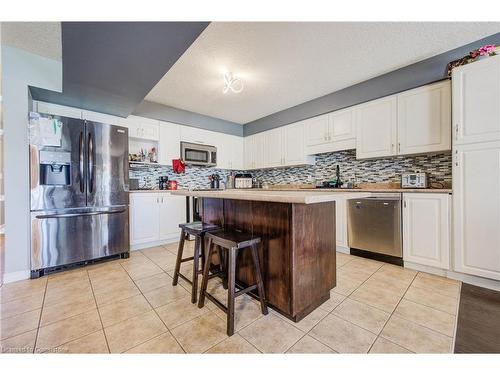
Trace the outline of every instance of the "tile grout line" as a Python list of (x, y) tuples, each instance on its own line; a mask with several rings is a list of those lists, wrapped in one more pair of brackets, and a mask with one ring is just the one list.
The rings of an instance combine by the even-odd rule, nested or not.
[(106, 344), (106, 345), (108, 349), (108, 353), (111, 353), (107, 337), (102, 320), (101, 314), (100, 311), (99, 306), (96, 299), (92, 282), (92, 279), (91, 279), (87, 268), (86, 272), (87, 276), (88, 277), (92, 293), (98, 314), (102, 329)]
[[(419, 272), (416, 272), (408, 286), (405, 290), (403, 294), (394, 308), (389, 317), (385, 323), (374, 341), (370, 347), (368, 351), (368, 354), (376, 341), (380, 338), (383, 331), (390, 320), (394, 314), (394, 313), (410, 287), (414, 281), (417, 276)], [(381, 337), (409, 351), (414, 353), (413, 351), (408, 348), (407, 348), (384, 337)]]
[[(287, 351), (297, 344), (300, 340), (306, 336), (318, 325), (325, 319), (332, 314), (335, 309), (341, 304), (356, 290), (360, 287), (374, 274), (381, 268), (384, 266), (382, 264), (373, 274), (355, 289), (347, 296), (337, 293), (345, 297), (341, 302), (330, 311), (322, 318), (300, 337), (297, 341), (293, 343), (293, 345), (288, 348)], [(312, 338), (331, 349), (338, 354), (339, 352), (327, 344), (320, 340), (312, 336)], [(368, 332), (373, 333), (364, 328), (341, 317), (339, 318), (364, 330)], [(355, 260), (356, 259), (351, 259), (338, 268), (339, 270), (347, 264)], [(289, 323), (288, 323), (302, 332), (305, 332), (298, 328)], [(284, 319), (279, 316), (279, 318)], [(325, 311), (327, 310), (322, 310)]]
[(44, 293), (42, 301), (42, 305), (40, 311), (39, 319), (38, 322), (37, 331), (34, 344), (33, 350), (33, 354), (34, 354), (36, 350), (39, 333), (42, 315), (45, 302), (46, 292), (47, 294), (48, 282), (48, 275), (45, 284)]
[[(140, 293), (150, 306), (154, 312), (155, 314), (165, 327), (166, 328), (168, 333), (172, 336), (177, 343), (184, 352), (185, 353), (187, 353), (183, 346), (180, 343), (165, 323), (161, 318), (156, 310), (150, 302), (145, 296), (141, 289), (138, 286), (135, 281), (130, 275), (127, 271), (122, 265), (120, 262), (120, 265), (124, 270), (132, 281)], [(145, 343), (149, 341), (150, 339), (149, 339), (145, 341), (133, 347), (136, 347)], [(152, 338), (151, 339), (155, 338), (160, 336), (160, 335), (164, 333), (163, 331), (162, 333)], [(153, 262), (156, 266), (156, 263), (151, 260), (149, 261)], [(129, 350), (133, 348), (131, 348), (126, 349)]]
[[(399, 303), (403, 298), (418, 273), (417, 271), (403, 294), (400, 298), (398, 303), (391, 313), (390, 313), (389, 317), (371, 345), (370, 346), (366, 354), (368, 354), (379, 337), (388, 322), (392, 316)], [(344, 298), (344, 300), (335, 307), (327, 316), (333, 313), (334, 310), (339, 306), (357, 290), (360, 288), (380, 270), (385, 265), (383, 264), (375, 271), (364, 281), (356, 288)], [(337, 317), (345, 321), (355, 325), (358, 327), (363, 329), (373, 334), (374, 333), (360, 326), (341, 317), (334, 314)], [(378, 310), (383, 312), (388, 313), (388, 312), (367, 304), (366, 305), (374, 308)], [(362, 303), (364, 303), (356, 300), (355, 301)], [(326, 345), (326, 344), (319, 340), (319, 341)], [(401, 345), (396, 344), (400, 347)], [(345, 264), (344, 265), (339, 268), (342, 268)], [(405, 349), (407, 348), (402, 347)]]

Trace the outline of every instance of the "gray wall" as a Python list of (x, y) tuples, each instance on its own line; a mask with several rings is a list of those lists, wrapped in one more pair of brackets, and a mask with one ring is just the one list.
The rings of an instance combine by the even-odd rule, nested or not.
[(407, 90), (446, 78), (446, 67), (448, 63), (465, 55), (472, 50), (486, 44), (500, 44), (500, 32), (493, 35), (461, 47), (380, 76), (374, 78), (321, 97), (251, 122), (244, 125), (244, 135), (247, 136), (316, 116)]
[(5, 230), (6, 236), (5, 273), (4, 277), (6, 282), (16, 278), (25, 278), (29, 275), (30, 263), (29, 174), (29, 164), (27, 118), (29, 107), (28, 85), (36, 86), (58, 91), (62, 91), (62, 66), (61, 62), (38, 56), (12, 47), (2, 46), (2, 82), (4, 134), (5, 145), (4, 149), (5, 161), (4, 171), (5, 181), (5, 217), (6, 223)]
[(243, 136), (243, 125), (228, 121), (172, 107), (156, 103), (146, 101), (142, 101), (133, 113), (135, 115), (158, 120), (170, 122), (213, 131), (225, 133), (239, 136)]

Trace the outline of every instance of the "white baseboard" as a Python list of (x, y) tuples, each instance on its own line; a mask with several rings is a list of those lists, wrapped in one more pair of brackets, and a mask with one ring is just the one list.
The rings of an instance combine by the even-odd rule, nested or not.
[(5, 273), (3, 278), (3, 282), (6, 284), (18, 281), (30, 279), (30, 270), (24, 270), (22, 271), (18, 271), (9, 273)]
[(350, 254), (350, 248), (348, 248), (340, 246), (336, 246), (336, 251), (342, 253), (346, 254)]
[(179, 237), (174, 237), (176, 238), (171, 238), (159, 241), (150, 242), (146, 243), (136, 244), (130, 246), (130, 250), (133, 251), (139, 250), (152, 247), (159, 246), (171, 243), (174, 243), (179, 241)]
[(489, 289), (500, 291), (500, 281), (479, 277), (480, 276), (469, 275), (453, 271), (445, 270), (429, 266), (423, 265), (418, 264), (410, 262), (404, 262), (404, 267), (415, 270), (429, 273), (441, 276), (460, 281), (477, 286)]

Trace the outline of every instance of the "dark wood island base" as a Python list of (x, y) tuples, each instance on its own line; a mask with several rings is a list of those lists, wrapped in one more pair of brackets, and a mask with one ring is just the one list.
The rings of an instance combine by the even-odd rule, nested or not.
[[(212, 198), (202, 198), (202, 217), (204, 223), (215, 224), (228, 229), (244, 231), (260, 237), (259, 258), (264, 284), (267, 304), (289, 319), (298, 322), (323, 303), (330, 298), (330, 290), (336, 286), (335, 201), (309, 204), (258, 201)], [(237, 283), (243, 287), (255, 284), (252, 260), (249, 252), (243, 252), (237, 258)]]

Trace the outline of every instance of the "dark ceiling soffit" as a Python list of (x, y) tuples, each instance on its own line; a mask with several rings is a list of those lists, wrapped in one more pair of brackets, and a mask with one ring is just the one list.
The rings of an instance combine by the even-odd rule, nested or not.
[(446, 67), (449, 62), (462, 57), (472, 50), (486, 44), (500, 44), (500, 32), (488, 37), (432, 57), (388, 73), (346, 88), (267, 116), (244, 125), (244, 136), (251, 135), (337, 110), (407, 90), (441, 80), (446, 79)]
[(209, 24), (209, 22), (62, 22), (63, 75), (63, 94), (35, 88), (30, 89), (34, 99), (125, 117), (129, 115)]
[(243, 136), (243, 125), (225, 120), (204, 115), (172, 107), (157, 103), (146, 101), (142, 101), (136, 108), (133, 113), (135, 115), (179, 124), (229, 134), (239, 136)]

